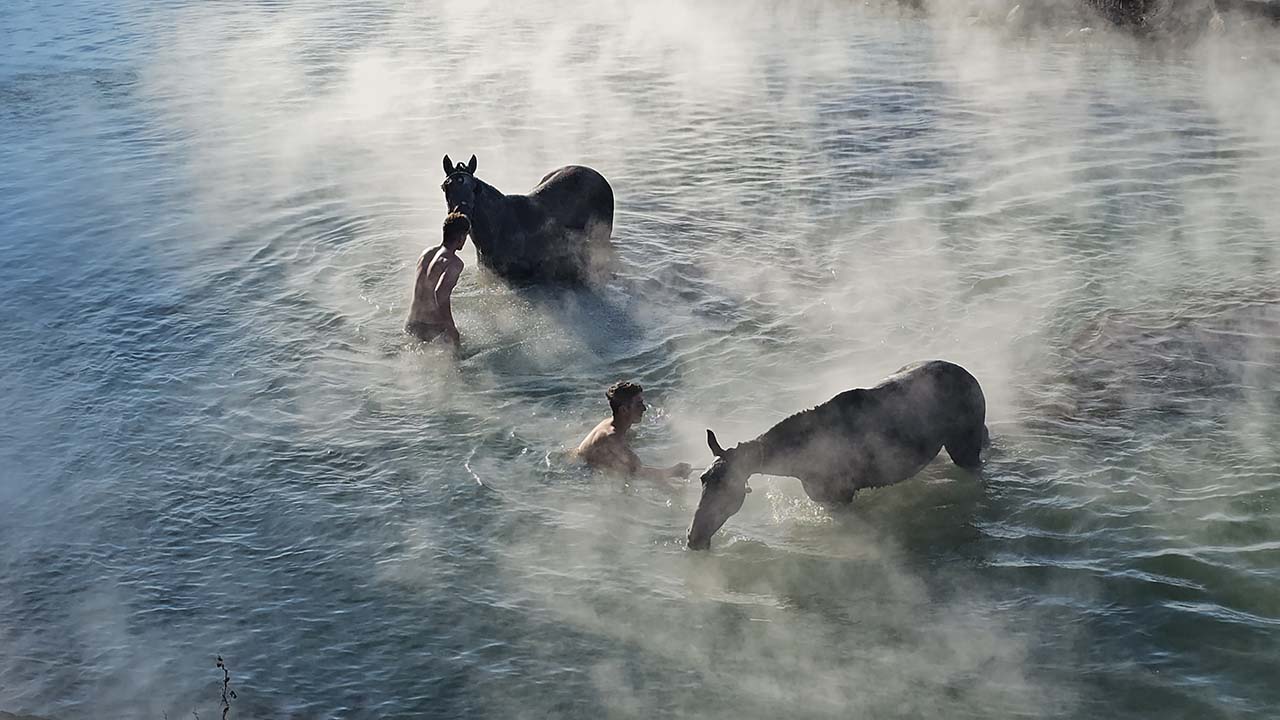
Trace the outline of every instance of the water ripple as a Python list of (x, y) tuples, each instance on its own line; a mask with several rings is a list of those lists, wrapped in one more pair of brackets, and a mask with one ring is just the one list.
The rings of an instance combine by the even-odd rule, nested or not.
[[(1274, 63), (1242, 34), (1177, 57), (1149, 55), (1120, 38), (1048, 42), (900, 15), (895, 7), (601, 3), (569, 13), (542, 3), (415, 7), (311, 1), (92, 8), (78, 1), (0, 10), (15, 62), (0, 73), (0, 158), (0, 288), (0, 385), (10, 410), (0, 428), (0, 497), (12, 511), (1, 528), (0, 709), (69, 717), (216, 713), (215, 654), (229, 658), (242, 715), (305, 717), (700, 715), (1051, 717), (1264, 717), (1276, 705), (1277, 543), (1280, 323)], [(925, 356), (958, 360), (982, 380), (994, 442), (981, 479), (936, 461), (909, 483), (864, 494), (846, 511), (817, 506), (789, 479), (763, 476), (710, 555), (685, 553), (681, 541), (698, 496), (697, 482), (659, 486), (589, 476), (564, 455), (607, 412), (602, 389), (623, 376), (643, 382), (651, 411), (635, 437), (645, 461), (709, 463), (703, 429), (740, 442), (789, 414)], [(508, 192), (525, 191), (552, 166), (581, 161), (604, 171), (616, 190), (617, 277), (595, 290), (512, 289), (469, 262), (454, 300), (465, 343), (457, 356), (400, 333), (413, 259), (439, 237), (439, 155), (480, 156), (480, 175)]]

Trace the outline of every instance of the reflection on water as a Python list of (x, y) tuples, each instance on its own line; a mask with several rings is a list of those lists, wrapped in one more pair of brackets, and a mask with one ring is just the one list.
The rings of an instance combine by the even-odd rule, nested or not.
[[(217, 713), (217, 653), (228, 660), (244, 717), (660, 716), (1264, 717), (1275, 704), (1280, 597), (1277, 265), (1280, 78), (1266, 38), (1240, 26), (1173, 53), (1106, 33), (1017, 32), (954, 12), (931, 19), (844, 4), (662, 2), (639, 5), (603, 2), (572, 10), (545, 3), (440, 5), (296, 3), (91, 7), (76, 2), (0, 10), (9, 55), (0, 77), (0, 250), (0, 376), (10, 411), (0, 426), (0, 500), (12, 510), (0, 529), (0, 708), (62, 718)], [(980, 479), (939, 460), (908, 484), (862, 493), (851, 508), (833, 512), (810, 503), (793, 480), (763, 477), (710, 554), (686, 553), (682, 542), (698, 493), (591, 477), (561, 457), (607, 410), (603, 389), (623, 376), (643, 383), (652, 411), (636, 434), (640, 455), (656, 463), (709, 461), (703, 428), (738, 443), (794, 412), (929, 356), (961, 362), (984, 384), (995, 445)], [(401, 335), (413, 260), (440, 232), (439, 160), (477, 153), (482, 178), (506, 192), (526, 192), (551, 168), (574, 161), (600, 169), (615, 187), (618, 275), (600, 291), (513, 290), (477, 268), (472, 250), (454, 302), (465, 345), (457, 356)]]

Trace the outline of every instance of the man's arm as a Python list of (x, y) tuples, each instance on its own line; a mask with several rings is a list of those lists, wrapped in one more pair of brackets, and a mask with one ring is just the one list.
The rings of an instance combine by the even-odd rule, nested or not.
[(433, 292), (433, 288), (427, 285), (427, 280), (431, 264), (440, 248), (436, 247), (424, 251), (418, 259), (415, 265), (413, 292), (413, 300), (416, 304), (419, 300), (425, 301), (428, 293)]
[(652, 480), (665, 480), (671, 478), (687, 478), (692, 467), (685, 463), (681, 463), (667, 468), (658, 468), (645, 466), (635, 452), (628, 446), (623, 446), (623, 450), (627, 457), (627, 470), (630, 474)]
[(419, 258), (416, 267), (416, 274), (421, 275), (428, 271), (431, 263), (441, 249), (440, 245), (423, 252)]
[(451, 294), (460, 276), (463, 266), (462, 261), (451, 263), (441, 274), (434, 292), (436, 305), (446, 325), (446, 333), (455, 344), (460, 343), (460, 335), (457, 329), (451, 310)]
[(669, 468), (656, 468), (645, 466), (637, 454), (624, 442), (619, 442), (616, 436), (603, 437), (601, 427), (597, 427), (583, 442), (576, 451), (579, 457), (594, 467), (609, 470), (626, 475), (661, 481), (670, 478), (687, 478), (691, 468), (688, 464), (681, 463)]

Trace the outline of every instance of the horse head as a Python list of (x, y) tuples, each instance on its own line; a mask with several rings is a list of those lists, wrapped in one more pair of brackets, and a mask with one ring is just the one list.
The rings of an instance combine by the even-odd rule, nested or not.
[(446, 178), (441, 187), (445, 195), (448, 212), (460, 212), (467, 215), (474, 208), (476, 199), (479, 192), (479, 182), (474, 176), (477, 165), (477, 158), (473, 154), (466, 165), (459, 163), (454, 165), (447, 154), (443, 158), (443, 166)]
[(688, 548), (696, 550), (709, 549), (711, 538), (731, 516), (738, 512), (750, 490), (747, 484), (748, 477), (758, 471), (761, 461), (758, 443), (745, 443), (727, 450), (720, 446), (713, 432), (708, 428), (707, 435), (708, 444), (716, 460), (701, 476), (702, 490), (700, 501), (688, 532)]

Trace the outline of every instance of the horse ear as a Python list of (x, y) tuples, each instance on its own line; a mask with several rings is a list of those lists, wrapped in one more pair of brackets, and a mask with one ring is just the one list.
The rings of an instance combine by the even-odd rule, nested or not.
[(453, 166), (449, 157), (446, 153), (443, 158), (443, 166), (446, 177), (447, 176), (453, 173)]
[(467, 170), (470, 174), (474, 174), (477, 167), (477, 157), (473, 154), (470, 158), (469, 162), (467, 166)]
[(707, 442), (714, 456), (719, 457), (723, 456), (725, 452), (718, 442), (713, 430), (707, 429)]

